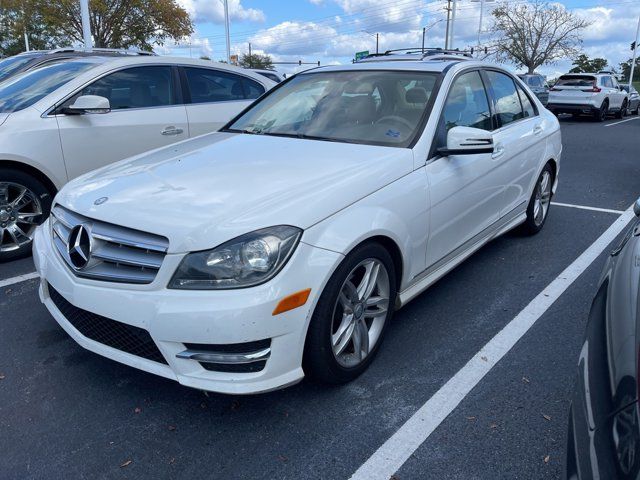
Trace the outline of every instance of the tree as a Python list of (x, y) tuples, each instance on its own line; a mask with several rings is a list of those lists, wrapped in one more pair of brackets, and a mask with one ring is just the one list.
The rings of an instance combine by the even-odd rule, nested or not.
[(524, 4), (514, 2), (502, 3), (493, 12), (494, 22), (493, 31), (496, 39), (491, 47), (497, 61), (512, 61), (519, 67), (526, 67), (529, 73), (534, 73), (536, 68), (546, 64), (554, 63), (560, 59), (573, 57), (579, 53), (578, 48), (582, 42), (580, 34), (581, 30), (590, 25), (588, 21), (580, 18), (568, 11), (564, 7), (557, 4), (551, 4), (544, 0), (535, 0)]
[(68, 46), (70, 42), (61, 37), (57, 32), (45, 23), (42, 14), (33, 1), (9, 0), (0, 0), (0, 55), (10, 56), (26, 50), (24, 34), (28, 36), (30, 49), (47, 49), (59, 46)]
[(265, 69), (272, 70), (274, 69), (271, 57), (267, 55), (264, 55), (252, 53), (251, 55), (243, 54), (238, 64), (243, 67), (248, 68)]
[(597, 58), (591, 59), (585, 54), (581, 54), (575, 58), (572, 64), (574, 67), (568, 72), (572, 73), (591, 72), (596, 73), (606, 69), (608, 65), (608, 61), (603, 58)]
[[(176, 0), (90, 0), (90, 23), (94, 46), (98, 48), (129, 48), (134, 47), (146, 50), (152, 50), (154, 44), (161, 45), (168, 39), (178, 40), (193, 33), (193, 25), (186, 10), (180, 6)], [(32, 48), (50, 48), (54, 46), (67, 46), (74, 43), (83, 43), (83, 37), (79, 0), (0, 0), (0, 14), (2, 30), (0, 34), (0, 46), (6, 54), (15, 53), (16, 46), (24, 51), (23, 31), (27, 32)]]
[[(630, 74), (631, 68), (632, 60), (630, 57), (626, 62), (620, 63), (621, 70), (623, 79), (628, 82)], [(640, 57), (637, 57), (635, 65), (633, 82), (640, 82)]]

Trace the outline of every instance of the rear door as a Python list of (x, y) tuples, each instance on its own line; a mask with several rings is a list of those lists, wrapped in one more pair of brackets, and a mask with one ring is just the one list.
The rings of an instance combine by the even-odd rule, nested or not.
[(224, 125), (257, 98), (265, 92), (265, 87), (251, 78), (222, 70), (211, 68), (185, 66), (181, 68), (183, 84), (187, 87), (184, 92), (189, 125), (189, 133), (192, 137), (216, 131)]
[(97, 79), (65, 102), (62, 107), (72, 104), (79, 95), (99, 95), (109, 99), (111, 107), (110, 113), (75, 115), (58, 113), (57, 118), (65, 162), (69, 179), (107, 164), (188, 138), (188, 126), (185, 106), (181, 104), (180, 92), (177, 86), (177, 73), (174, 67), (167, 65), (154, 65), (121, 69)]
[(514, 78), (498, 70), (487, 70), (484, 75), (489, 85), (495, 112), (495, 123), (498, 127), (493, 133), (495, 149), (493, 156), (500, 181), (504, 186), (503, 195), (501, 200), (500, 217), (514, 218), (526, 210), (532, 187), (545, 152), (545, 128), (549, 128), (540, 117), (532, 100)]

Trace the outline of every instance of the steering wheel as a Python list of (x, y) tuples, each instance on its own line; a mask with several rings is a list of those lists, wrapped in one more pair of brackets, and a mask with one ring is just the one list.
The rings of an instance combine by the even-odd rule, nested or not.
[(402, 117), (395, 115), (386, 115), (377, 120), (374, 125), (385, 123), (390, 124), (395, 124), (399, 123), (405, 126), (410, 131), (414, 130), (415, 126), (413, 125), (407, 120)]

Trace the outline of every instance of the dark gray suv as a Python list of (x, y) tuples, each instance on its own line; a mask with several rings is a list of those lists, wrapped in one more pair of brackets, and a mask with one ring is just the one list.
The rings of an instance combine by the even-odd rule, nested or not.
[(549, 87), (546, 81), (545, 77), (539, 74), (519, 74), (518, 76), (533, 92), (539, 99), (543, 105), (547, 106), (549, 95)]

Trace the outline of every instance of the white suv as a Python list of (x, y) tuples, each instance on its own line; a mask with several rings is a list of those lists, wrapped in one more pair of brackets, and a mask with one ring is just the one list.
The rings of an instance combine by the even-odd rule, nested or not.
[(628, 103), (628, 94), (618, 83), (615, 77), (611, 74), (593, 74), (581, 73), (562, 75), (550, 90), (547, 108), (555, 114), (568, 113), (579, 115), (585, 114), (592, 115), (596, 121), (604, 121), (609, 114), (614, 114), (620, 119), (626, 114)]
[(23, 74), (0, 85), (0, 261), (22, 256), (30, 252), (33, 230), (48, 214), (53, 196), (69, 180), (91, 170), (139, 153), (217, 130), (276, 83), (251, 71), (208, 61), (151, 56), (106, 57), (94, 56), (60, 62)]
[(294, 383), (307, 374), (326, 382), (347, 382), (365, 370), (378, 350), (395, 309), (400, 308), (490, 240), (514, 228), (533, 235), (544, 227), (557, 181), (562, 147), (559, 122), (518, 78), (501, 68), (475, 60), (385, 61), (326, 67), (299, 73), (266, 94), (221, 131), (114, 164), (70, 182), (57, 194), (50, 219), (36, 231), (33, 256), (41, 279), (39, 296), (59, 324), (83, 347), (113, 359), (198, 389), (232, 393), (262, 392)]

